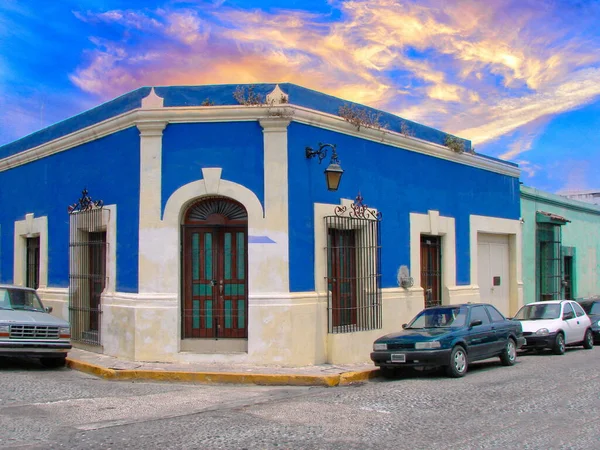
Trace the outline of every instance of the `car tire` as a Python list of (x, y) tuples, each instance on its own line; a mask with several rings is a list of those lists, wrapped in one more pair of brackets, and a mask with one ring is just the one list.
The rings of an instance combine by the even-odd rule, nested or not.
[(397, 370), (392, 368), (388, 367), (381, 366), (379, 369), (380, 373), (384, 378), (388, 379), (392, 379), (396, 377), (397, 375)]
[(565, 353), (566, 347), (564, 335), (561, 331), (556, 335), (554, 344), (552, 349), (554, 354), (557, 355), (562, 355)]
[(587, 329), (584, 338), (583, 345), (584, 349), (592, 349), (594, 345), (594, 341), (593, 334), (591, 330), (592, 329)]
[(505, 366), (512, 366), (515, 364), (517, 355), (516, 349), (516, 345), (515, 341), (511, 338), (509, 338), (506, 343), (505, 347), (500, 356), (501, 363)]
[(40, 361), (42, 365), (48, 368), (57, 368), (64, 367), (66, 364), (66, 357), (57, 357), (55, 358), (40, 358)]
[(446, 372), (449, 377), (453, 378), (457, 378), (462, 377), (466, 374), (468, 367), (468, 360), (467, 353), (464, 347), (457, 345), (451, 350), (450, 361), (450, 365), (446, 368)]

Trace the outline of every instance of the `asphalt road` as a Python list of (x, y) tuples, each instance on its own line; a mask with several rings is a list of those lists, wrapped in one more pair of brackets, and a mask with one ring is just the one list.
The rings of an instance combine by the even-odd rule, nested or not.
[(335, 388), (298, 388), (117, 382), (106, 381), (68, 369), (48, 370), (33, 362), (0, 359), (0, 449), (51, 449), (58, 448), (81, 449), (353, 449), (378, 448), (411, 449), (600, 449), (600, 347), (593, 350), (571, 349), (564, 355), (520, 355), (515, 367), (503, 367), (495, 360), (473, 364), (465, 379), (449, 379), (441, 374), (408, 373), (396, 379)]

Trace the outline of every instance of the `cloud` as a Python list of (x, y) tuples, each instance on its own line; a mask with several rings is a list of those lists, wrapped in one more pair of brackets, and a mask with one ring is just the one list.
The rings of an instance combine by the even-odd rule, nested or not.
[(526, 174), (528, 178), (533, 178), (539, 171), (544, 169), (540, 166), (540, 165), (529, 162), (531, 161), (523, 160), (519, 160), (515, 161), (519, 166), (522, 172)]
[[(589, 103), (600, 95), (600, 55), (594, 42), (599, 36), (594, 24), (600, 10), (588, 5), (581, 18), (567, 3), (529, 0), (457, 0), (440, 3), (433, 0), (408, 1), (386, 0), (330, 0), (331, 13), (316, 13), (295, 9), (250, 10), (231, 6), (226, 2), (204, 3), (194, 8), (188, 2), (185, 9), (173, 9), (172, 3), (158, 9), (75, 12), (76, 16), (98, 33), (102, 24), (121, 27), (121, 37), (95, 41), (96, 48), (85, 55), (85, 60), (70, 78), (81, 89), (106, 99), (142, 85), (169, 84), (241, 83), (287, 81), (397, 113), (481, 143), (495, 139), (533, 122)], [(531, 141), (515, 144), (502, 155), (512, 158), (531, 149)], [(577, 18), (577, 28), (571, 24)]]

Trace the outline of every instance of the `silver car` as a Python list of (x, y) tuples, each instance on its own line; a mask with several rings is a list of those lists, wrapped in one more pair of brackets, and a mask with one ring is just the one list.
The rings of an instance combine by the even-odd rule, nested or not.
[(0, 356), (23, 356), (39, 358), (41, 363), (48, 367), (60, 367), (65, 365), (68, 352), (72, 347), (69, 323), (50, 314), (52, 307), (45, 308), (35, 290), (18, 286), (0, 285)]

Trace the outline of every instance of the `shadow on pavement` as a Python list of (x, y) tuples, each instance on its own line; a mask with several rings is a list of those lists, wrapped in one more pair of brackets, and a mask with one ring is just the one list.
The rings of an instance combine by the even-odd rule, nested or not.
[(69, 370), (66, 368), (48, 368), (44, 366), (40, 363), (38, 359), (34, 358), (16, 357), (0, 357), (0, 371), (4, 372), (15, 371), (21, 371), (25, 370), (30, 371), (38, 371), (40, 372), (62, 370)]

